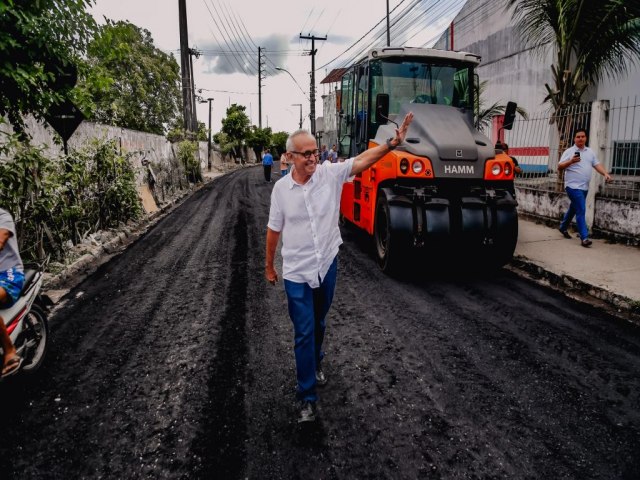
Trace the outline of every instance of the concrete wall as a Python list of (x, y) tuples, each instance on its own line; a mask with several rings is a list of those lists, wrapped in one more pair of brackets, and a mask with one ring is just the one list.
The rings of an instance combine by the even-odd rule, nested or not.
[[(530, 114), (547, 110), (547, 106), (541, 105), (546, 93), (544, 84), (552, 81), (549, 65), (553, 62), (551, 49), (541, 56), (526, 47), (521, 34), (514, 29), (510, 11), (505, 11), (503, 2), (492, 0), (468, 0), (454, 20), (454, 49), (479, 54), (483, 58), (477, 71), (481, 82), (487, 79), (488, 83), (482, 97), (486, 106), (498, 102), (505, 104), (509, 101), (515, 101)], [(448, 46), (449, 30), (447, 30), (433, 47), (443, 49)]]
[[(640, 203), (600, 197), (596, 197), (594, 209), (592, 230), (601, 236), (614, 238), (617, 240), (636, 245), (640, 244)], [(564, 192), (552, 192), (539, 190), (529, 187), (516, 187), (518, 206), (519, 213), (536, 217), (551, 223), (559, 223), (570, 204), (568, 197)]]
[[(497, 102), (514, 101), (527, 110), (530, 115), (549, 110), (549, 104), (542, 104), (546, 93), (544, 83), (552, 84), (550, 65), (555, 61), (551, 44), (541, 52), (535, 52), (526, 47), (522, 34), (514, 28), (510, 10), (505, 10), (504, 3), (493, 0), (468, 0), (453, 21), (454, 27), (454, 49), (468, 51), (482, 56), (482, 61), (477, 71), (480, 79), (490, 81), (482, 97), (487, 105)], [(595, 88), (589, 89), (582, 99), (586, 102), (598, 99), (611, 100), (615, 98), (637, 98), (640, 94), (640, 68), (630, 65), (629, 75), (622, 77), (602, 80)], [(450, 30), (447, 29), (433, 47), (447, 49)]]
[(530, 188), (520, 188), (516, 187), (518, 206), (518, 211), (524, 213), (540, 217), (544, 217), (552, 219), (561, 219), (569, 204), (569, 200), (567, 196), (564, 192), (554, 192), (542, 191)]
[[(83, 121), (68, 142), (68, 150), (79, 149), (88, 144), (95, 139), (116, 139), (118, 146), (123, 154), (129, 154), (130, 161), (138, 173), (138, 185), (146, 183), (146, 174), (141, 162), (144, 158), (158, 164), (167, 164), (174, 155), (172, 144), (164, 136), (146, 133), (128, 129)], [(63, 145), (54, 143), (56, 138), (53, 130), (30, 117), (25, 120), (28, 131), (32, 138), (32, 145), (43, 147), (46, 155), (52, 159), (63, 155)], [(199, 152), (202, 169), (207, 167), (207, 142), (199, 142)], [(221, 156), (213, 151), (212, 160), (214, 166), (222, 166), (223, 162)], [(1, 130), (10, 133), (11, 129), (7, 124), (3, 124)]]
[(595, 215), (593, 227), (597, 230), (608, 233), (625, 236), (630, 238), (634, 244), (640, 243), (640, 203), (621, 200), (602, 198), (596, 198)]

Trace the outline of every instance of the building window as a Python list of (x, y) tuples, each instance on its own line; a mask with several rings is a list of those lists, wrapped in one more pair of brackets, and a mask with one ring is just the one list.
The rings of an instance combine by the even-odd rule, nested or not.
[(612, 172), (615, 175), (630, 176), (640, 176), (640, 141), (625, 141), (627, 142), (613, 141), (613, 155)]

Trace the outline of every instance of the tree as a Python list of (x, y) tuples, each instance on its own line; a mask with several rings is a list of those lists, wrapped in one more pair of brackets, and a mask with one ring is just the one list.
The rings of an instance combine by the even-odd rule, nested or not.
[(86, 9), (92, 0), (0, 0), (0, 116), (7, 116), (15, 131), (24, 136), (23, 115), (30, 114), (42, 121), (51, 108), (73, 98), (72, 88), (76, 82), (77, 67), (95, 28), (95, 22)]
[(157, 134), (165, 134), (170, 124), (180, 116), (181, 97), (179, 65), (174, 57), (159, 50), (154, 44), (150, 32), (125, 21), (115, 21), (107, 20), (106, 24), (100, 27), (98, 33), (88, 46), (87, 57), (88, 69), (79, 87), (85, 95), (90, 112), (91, 119), (101, 123)]
[(236, 158), (242, 158), (241, 152), (245, 140), (249, 134), (250, 128), (250, 121), (245, 112), (247, 107), (233, 103), (226, 111), (226, 117), (222, 119), (222, 130), (227, 136), (229, 142), (233, 144)]
[(507, 5), (513, 8), (513, 17), (516, 22), (515, 28), (526, 40), (527, 44), (542, 52), (550, 45), (554, 48), (556, 59), (552, 67), (553, 86), (545, 85), (548, 93), (544, 101), (551, 103), (556, 114), (566, 106), (579, 103), (587, 87), (606, 77), (611, 78), (626, 74), (630, 63), (636, 63), (640, 58), (640, 2), (617, 0), (507, 0)]
[(247, 136), (246, 143), (249, 147), (253, 149), (256, 156), (256, 161), (259, 161), (261, 158), (261, 152), (266, 148), (270, 147), (272, 142), (272, 131), (270, 127), (262, 128), (254, 126), (250, 127), (249, 135)]
[(228, 135), (223, 132), (219, 132), (213, 135), (213, 139), (214, 143), (218, 146), (219, 151), (225, 156), (233, 153), (234, 145), (229, 139)]
[[(173, 143), (181, 141), (187, 139), (187, 134), (183, 127), (183, 122), (182, 117), (176, 117), (172, 123), (169, 127), (166, 136), (167, 140)], [(196, 141), (207, 141), (208, 130), (204, 122), (198, 121), (198, 130), (196, 136)]]
[(286, 151), (286, 142), (288, 138), (289, 134), (286, 132), (277, 132), (272, 134), (272, 138), (271, 142), (275, 149), (279, 154)]

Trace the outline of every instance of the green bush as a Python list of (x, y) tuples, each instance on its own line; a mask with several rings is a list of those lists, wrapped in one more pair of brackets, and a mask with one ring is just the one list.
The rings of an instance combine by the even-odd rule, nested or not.
[(116, 226), (120, 223), (139, 217), (142, 209), (135, 182), (135, 172), (127, 158), (117, 152), (115, 140), (94, 140), (87, 146), (59, 159), (53, 160), (47, 158), (41, 149), (17, 141), (15, 137), (8, 137), (8, 141), (0, 147), (0, 154), (8, 160), (0, 161), (0, 205), (12, 213), (14, 217), (22, 256), (25, 261), (43, 261), (48, 257), (55, 260), (63, 260), (65, 255), (65, 244), (70, 240), (75, 244), (91, 233)]
[(184, 167), (188, 180), (193, 183), (203, 181), (202, 173), (200, 168), (200, 164), (198, 156), (198, 144), (192, 141), (184, 140), (178, 143), (177, 152), (177, 158)]

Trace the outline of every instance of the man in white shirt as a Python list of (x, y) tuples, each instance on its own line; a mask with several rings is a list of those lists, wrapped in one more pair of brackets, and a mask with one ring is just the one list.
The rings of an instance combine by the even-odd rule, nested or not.
[(274, 285), (279, 280), (274, 265), (275, 250), (282, 233), (283, 274), (289, 314), (294, 326), (297, 379), (297, 396), (301, 403), (298, 422), (315, 421), (317, 400), (316, 385), (326, 385), (326, 378), (321, 368), (323, 339), (325, 330), (325, 318), (330, 307), (335, 289), (337, 272), (337, 253), (342, 242), (338, 224), (340, 198), (343, 184), (359, 173), (367, 169), (402, 142), (414, 115), (410, 112), (396, 131), (396, 135), (384, 144), (368, 150), (344, 162), (318, 164), (319, 151), (314, 137), (305, 130), (298, 130), (288, 138), (286, 146), (289, 163), (293, 165), (291, 173), (276, 183), (271, 194), (271, 205), (267, 229), (265, 278)]
[(565, 189), (570, 200), (570, 206), (558, 228), (565, 238), (572, 238), (567, 230), (574, 216), (575, 216), (582, 247), (590, 247), (593, 243), (588, 237), (588, 232), (585, 215), (586, 209), (586, 199), (593, 169), (605, 177), (605, 181), (610, 181), (612, 178), (600, 163), (592, 150), (586, 146), (587, 136), (585, 129), (577, 129), (574, 135), (574, 145), (564, 152), (558, 164), (558, 171), (565, 171), (564, 177)]

